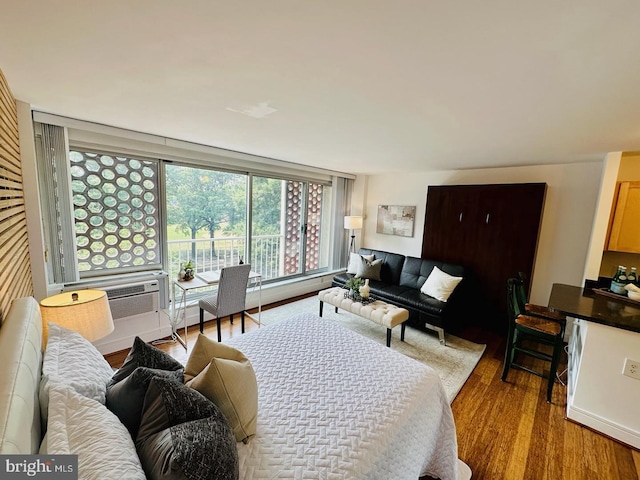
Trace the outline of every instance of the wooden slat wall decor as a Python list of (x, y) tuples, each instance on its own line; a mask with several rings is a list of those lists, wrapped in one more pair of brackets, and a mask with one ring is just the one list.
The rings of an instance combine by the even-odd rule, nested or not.
[(28, 243), (21, 162), (19, 147), (17, 112), (16, 102), (8, 86), (6, 79), (0, 69), (0, 323), (4, 318), (13, 299), (20, 297), (33, 295), (33, 288)]

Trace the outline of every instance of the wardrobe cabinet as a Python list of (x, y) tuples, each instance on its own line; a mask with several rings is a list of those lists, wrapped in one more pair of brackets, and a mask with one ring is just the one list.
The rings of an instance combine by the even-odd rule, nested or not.
[(640, 182), (619, 182), (617, 190), (617, 197), (610, 227), (607, 245), (607, 250), (612, 251), (635, 253), (640, 253)]
[(521, 271), (526, 275), (528, 290), (533, 271), (546, 189), (546, 183), (434, 186), (428, 187), (422, 249), (422, 257), (463, 265), (471, 271), (472, 276), (469, 280), (473, 306), (467, 323), (478, 324), (494, 330), (507, 331), (506, 280)]

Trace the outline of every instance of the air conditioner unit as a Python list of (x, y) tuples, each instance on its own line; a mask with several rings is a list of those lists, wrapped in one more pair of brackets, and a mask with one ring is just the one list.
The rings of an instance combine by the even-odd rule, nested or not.
[(148, 282), (143, 282), (102, 287), (107, 294), (111, 310), (112, 316), (114, 320), (152, 312), (158, 312), (159, 304), (159, 296), (160, 290), (158, 281), (150, 281)]

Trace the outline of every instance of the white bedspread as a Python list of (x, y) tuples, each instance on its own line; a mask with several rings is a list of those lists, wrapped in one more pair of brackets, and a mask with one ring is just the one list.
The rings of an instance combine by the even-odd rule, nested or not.
[(454, 480), (457, 476), (457, 441), (452, 413), (437, 373), (427, 366), (336, 324), (312, 314), (305, 313), (233, 339), (227, 342), (243, 351), (253, 363), (259, 385), (259, 410), (256, 436), (246, 445), (239, 443), (240, 479), (349, 479), (416, 480), (426, 474), (444, 480)]

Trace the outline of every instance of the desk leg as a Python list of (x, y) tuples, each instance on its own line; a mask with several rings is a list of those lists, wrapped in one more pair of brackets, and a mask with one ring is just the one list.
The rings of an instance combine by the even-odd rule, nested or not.
[(176, 308), (176, 297), (175, 292), (176, 286), (173, 282), (170, 292), (170, 303), (171, 301), (170, 312), (171, 340), (157, 340), (151, 343), (157, 345), (165, 343), (174, 342), (172, 343), (179, 342), (187, 351), (186, 336), (187, 332), (186, 327), (186, 291), (182, 290), (182, 306), (184, 313), (183, 315), (185, 327), (185, 341), (181, 338), (176, 328), (178, 319), (180, 314), (180, 308)]
[(177, 341), (182, 344), (186, 352), (187, 348), (187, 291), (184, 289), (182, 289), (182, 306), (183, 304), (182, 312), (184, 327), (184, 339), (182, 339), (177, 331), (175, 333)]
[(259, 304), (258, 309), (259, 307), (258, 316), (258, 323), (260, 328), (261, 326), (261, 299), (262, 281), (262, 277), (261, 277), (258, 279), (259, 283)]

